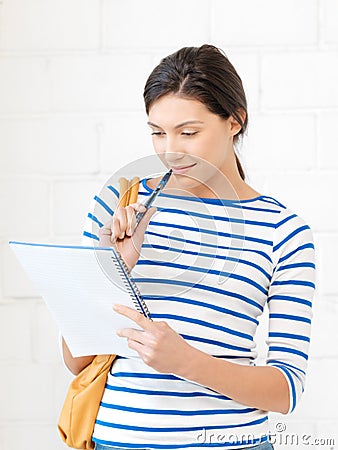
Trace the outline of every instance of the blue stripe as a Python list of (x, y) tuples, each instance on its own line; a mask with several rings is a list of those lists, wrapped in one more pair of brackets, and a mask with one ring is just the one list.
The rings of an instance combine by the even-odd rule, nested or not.
[(276, 228), (278, 228), (282, 225), (291, 220), (293, 218), (298, 216), (295, 214), (293, 214), (289, 216), (283, 219), (283, 220), (276, 224)]
[(171, 302), (174, 301), (174, 302), (185, 303), (207, 308), (226, 314), (241, 318), (242, 319), (250, 321), (258, 325), (259, 321), (256, 319), (245, 314), (224, 308), (213, 304), (186, 298), (184, 297), (161, 296), (159, 295), (142, 295), (143, 300), (149, 300), (153, 301), (160, 300), (167, 300)]
[[(267, 196), (264, 196), (262, 200), (264, 202), (272, 204), (279, 206), (284, 209), (286, 209), (286, 206), (285, 206), (277, 200), (275, 198)], [(266, 210), (269, 211), (280, 214), (280, 211), (272, 210)], [(271, 200), (273, 201), (270, 201)]]
[[(269, 262), (273, 262), (270, 256), (266, 253), (265, 252), (254, 249), (239, 248), (226, 246), (223, 246), (215, 244), (209, 244), (202, 241), (199, 242), (197, 241), (177, 237), (170, 235), (170, 240), (173, 240), (185, 243), (189, 243), (194, 245), (208, 247), (216, 249), (220, 249), (237, 251), (237, 250), (241, 252), (251, 252), (256, 253), (262, 256), (268, 260)], [(152, 232), (147, 230), (145, 233), (146, 234), (166, 239), (168, 239), (168, 235)]]
[(203, 320), (190, 318), (189, 317), (170, 314), (164, 313), (166, 314), (152, 314), (152, 318), (166, 319), (170, 319), (184, 322), (197, 324), (205, 327), (214, 329), (233, 335), (246, 339), (253, 342), (253, 336), (222, 326), (213, 323), (207, 322)]
[(298, 350), (290, 348), (277, 346), (269, 346), (269, 352), (275, 351), (278, 352), (285, 352), (289, 353), (296, 354), (302, 357), (306, 360), (308, 360), (308, 355)]
[(284, 256), (281, 256), (278, 262), (278, 264), (288, 259), (293, 255), (299, 251), (303, 250), (304, 249), (309, 248), (314, 249), (314, 247), (313, 243), (307, 243), (298, 247), (294, 250)]
[(220, 259), (226, 261), (231, 261), (241, 263), (253, 267), (264, 274), (266, 278), (270, 281), (271, 277), (261, 266), (250, 261), (245, 260), (227, 256), (221, 256), (223, 255), (205, 253), (197, 251), (191, 251), (185, 250), (178, 248), (152, 244), (143, 244), (141, 248), (147, 248), (158, 249), (175, 252), (181, 254), (181, 253), (193, 255), (200, 256), (208, 258), (213, 258)]
[(305, 341), (310, 342), (310, 338), (306, 336), (302, 335), (287, 333), (274, 332), (270, 332), (269, 335), (269, 337), (281, 337), (301, 340)]
[(89, 218), (100, 226), (100, 229), (104, 224), (99, 221), (93, 214), (89, 213), (88, 214), (88, 218)]
[(119, 192), (111, 185), (110, 185), (106, 187), (108, 188), (108, 189), (114, 193), (118, 200), (119, 198)]
[[(195, 431), (212, 430), (233, 428), (249, 426), (260, 424), (266, 422), (268, 419), (266, 415), (265, 417), (248, 422), (244, 423), (227, 425), (207, 425), (202, 427), (198, 426), (188, 427), (145, 427), (123, 424), (119, 424), (97, 420), (96, 421), (97, 424), (108, 427), (113, 428), (129, 430), (144, 432), (188, 432)], [(146, 447), (149, 447), (148, 443)]]
[(111, 375), (115, 377), (138, 378), (160, 379), (163, 380), (180, 380), (180, 378), (176, 376), (172, 375), (160, 374), (161, 373), (155, 374), (144, 373), (138, 372), (111, 372)]
[(230, 349), (243, 352), (247, 352), (251, 353), (251, 350), (247, 348), (224, 343), (222, 342), (204, 338), (184, 334), (180, 334), (183, 338), (187, 340), (201, 342), (217, 346), (224, 348)]
[(291, 402), (292, 402), (291, 412), (293, 411), (296, 405), (296, 391), (293, 378), (292, 377), (287, 369), (281, 365), (281, 366), (276, 364), (276, 367), (279, 367), (287, 376), (289, 380), (291, 387)]
[[(296, 373), (294, 369), (287, 367), (287, 368), (291, 374), (297, 378), (300, 382), (302, 386), (303, 384), (303, 382), (299, 374)], [(284, 363), (280, 363), (276, 362), (278, 363), (269, 364), (269, 365), (277, 367), (282, 367), (286, 365)]]
[(98, 203), (112, 216), (114, 212), (100, 197), (96, 196), (95, 195), (94, 200)]
[[(246, 440), (233, 442), (232, 440), (228, 442), (222, 443), (207, 443), (207, 447), (218, 448), (225, 448), (234, 447), (238, 450), (238, 445), (253, 445), (257, 443), (261, 444), (262, 443), (267, 441), (269, 437), (265, 436), (245, 441)], [(150, 450), (155, 449), (172, 450), (184, 448), (186, 449), (191, 448), (199, 448), (206, 449), (206, 443), (196, 444), (180, 444), (176, 445), (164, 444), (151, 444), (147, 443), (146, 448)], [(101, 440), (94, 437), (93, 441), (101, 444), (116, 447), (122, 449), (128, 448), (140, 449), (144, 448), (145, 444), (134, 444), (112, 441)]]
[(83, 236), (88, 237), (95, 240), (99, 241), (99, 237), (93, 234), (86, 231), (84, 231), (83, 234)]
[(315, 269), (315, 264), (310, 262), (302, 262), (304, 263), (299, 263), (289, 264), (284, 266), (280, 266), (277, 270), (278, 271), (283, 270), (300, 267), (307, 267)]
[(261, 286), (257, 283), (249, 278), (232, 273), (213, 269), (194, 266), (187, 266), (182, 264), (174, 263), (163, 261), (143, 260), (139, 260), (137, 265), (151, 265), (163, 267), (163, 266), (172, 268), (183, 269), (189, 271), (204, 273), (232, 278), (237, 280), (242, 281), (253, 286), (261, 292), (266, 295), (268, 293), (267, 289)]
[(9, 244), (21, 245), (35, 247), (45, 247), (49, 248), (51, 247), (61, 249), (65, 249), (84, 250), (82, 249), (95, 250), (112, 251), (112, 247), (97, 247), (91, 246), (73, 245), (67, 244), (69, 245), (51, 244), (37, 243), (18, 241), (9, 241)]
[(287, 280), (285, 281), (272, 281), (274, 282), (270, 285), (294, 285), (307, 286), (312, 288), (315, 289), (315, 284), (311, 282), (300, 280)]
[(267, 363), (267, 364), (274, 363), (276, 362), (277, 364), (289, 367), (290, 368), (300, 372), (306, 375), (305, 371), (295, 366), (290, 364), (283, 361), (278, 360), (274, 359), (269, 359)]
[(109, 390), (122, 392), (135, 393), (143, 395), (167, 396), (170, 397), (189, 397), (193, 398), (200, 397), (215, 398), (223, 400), (231, 400), (230, 398), (220, 394), (219, 395), (215, 394), (210, 394), (202, 392), (189, 392), (171, 391), (140, 389), (132, 388), (117, 386), (112, 386), (107, 383), (105, 387)]
[(278, 249), (291, 239), (296, 235), (303, 231), (307, 229), (309, 229), (309, 227), (308, 225), (304, 225), (304, 226), (298, 228), (292, 232), (278, 244), (277, 245), (273, 247), (273, 252), (277, 251)]
[(244, 296), (237, 293), (232, 292), (209, 286), (206, 286), (195, 283), (191, 283), (183, 281), (177, 280), (164, 279), (144, 278), (134, 278), (135, 283), (147, 283), (156, 284), (154, 283), (163, 284), (172, 284), (186, 286), (193, 288), (214, 292), (236, 298), (252, 305), (259, 309), (261, 311), (263, 311), (263, 307), (258, 303)]
[(269, 302), (272, 300), (276, 300), (289, 301), (307, 305), (308, 306), (311, 308), (313, 303), (305, 299), (294, 297), (289, 296), (285, 295), (272, 295), (270, 298), (269, 296), (267, 302)]
[(158, 207), (158, 212), (166, 212), (183, 215), (187, 215), (189, 217), (193, 216), (195, 217), (204, 218), (212, 221), (217, 220), (224, 222), (230, 222), (243, 224), (248, 225), (256, 225), (270, 228), (274, 228), (275, 226), (273, 223), (265, 222), (234, 218), (230, 217), (224, 217), (222, 216), (198, 213), (194, 211), (188, 211), (173, 208), (163, 207)]
[(232, 409), (224, 409), (200, 410), (202, 409), (194, 410), (186, 410), (178, 409), (180, 410), (168, 409), (154, 409), (131, 407), (121, 405), (111, 404), (103, 402), (100, 402), (100, 406), (108, 409), (112, 409), (122, 411), (126, 411), (135, 413), (148, 414), (158, 415), (159, 414), (186, 416), (212, 415), (219, 414), (245, 414), (258, 410), (254, 408)]
[(272, 318), (285, 319), (290, 320), (301, 321), (306, 323), (311, 324), (311, 319), (310, 319), (303, 317), (293, 315), (283, 314), (272, 313), (268, 315), (270, 316), (268, 317)]
[(201, 228), (198, 228), (187, 226), (176, 224), (172, 224), (164, 223), (160, 222), (150, 221), (150, 226), (168, 227), (177, 229), (181, 229), (194, 232), (199, 234), (203, 233), (205, 234), (209, 234), (218, 236), (229, 237), (232, 239), (236, 239), (254, 242), (266, 245), (271, 246), (273, 245), (272, 241), (268, 241), (264, 239), (257, 238), (251, 237), (244, 235), (236, 235), (232, 233), (226, 233), (218, 231)]

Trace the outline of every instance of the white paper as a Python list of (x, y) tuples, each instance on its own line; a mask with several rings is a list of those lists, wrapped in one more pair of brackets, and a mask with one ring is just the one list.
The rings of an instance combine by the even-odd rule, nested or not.
[(121, 277), (116, 269), (112, 259), (113, 253), (111, 249), (98, 247), (69, 246), (13, 242), (9, 242), (11, 247), (26, 272), (42, 296), (48, 307), (68, 345), (73, 357), (102, 354), (117, 354), (122, 356), (139, 358), (138, 353), (128, 347), (126, 338), (116, 336), (116, 331), (121, 328), (139, 328), (133, 321), (119, 314), (112, 309), (114, 303), (124, 304), (136, 310), (132, 299), (124, 287)]

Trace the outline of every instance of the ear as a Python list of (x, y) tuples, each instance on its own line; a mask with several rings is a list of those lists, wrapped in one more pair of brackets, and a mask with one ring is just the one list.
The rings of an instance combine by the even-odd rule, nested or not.
[[(242, 127), (239, 122), (238, 122), (234, 116), (230, 116), (230, 129), (233, 136), (234, 136), (237, 134), (238, 134)], [(243, 124), (245, 121), (246, 117), (246, 113), (244, 109), (239, 109), (237, 112), (237, 113)]]

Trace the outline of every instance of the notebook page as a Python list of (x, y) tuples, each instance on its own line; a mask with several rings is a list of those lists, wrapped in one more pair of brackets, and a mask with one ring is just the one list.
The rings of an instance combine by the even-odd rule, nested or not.
[(123, 327), (139, 328), (133, 321), (119, 314), (112, 309), (113, 303), (120, 303), (135, 309), (133, 301), (125, 288), (113, 261), (113, 252), (107, 248), (75, 246), (47, 245), (10, 242), (10, 245), (27, 274), (43, 298), (58, 327), (65, 339), (74, 357), (96, 354), (117, 354), (122, 356), (139, 358), (138, 353), (128, 347), (126, 338), (122, 338), (116, 335), (116, 330)]

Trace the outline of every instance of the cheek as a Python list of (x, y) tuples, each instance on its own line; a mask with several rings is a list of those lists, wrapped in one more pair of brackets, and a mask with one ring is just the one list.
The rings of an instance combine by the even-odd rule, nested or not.
[(165, 154), (166, 156), (165, 149), (157, 142), (155, 143), (153, 139), (153, 146), (156, 154), (164, 165), (166, 165), (165, 162), (166, 164)]
[(163, 139), (159, 139), (158, 137), (153, 137), (152, 140), (152, 144), (154, 149), (157, 154), (163, 153), (165, 150), (164, 146), (164, 142)]

